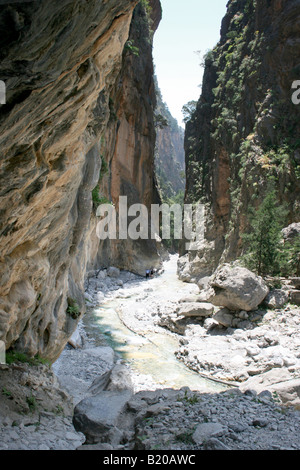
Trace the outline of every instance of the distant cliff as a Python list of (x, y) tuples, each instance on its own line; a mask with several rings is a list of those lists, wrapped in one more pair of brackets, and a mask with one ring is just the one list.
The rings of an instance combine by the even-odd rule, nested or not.
[[(152, 72), (151, 35), (159, 23), (161, 12), (159, 0), (143, 1), (138, 5), (136, 0), (83, 1), (79, 0), (1, 2), (0, 19), (0, 30), (5, 32), (0, 37), (0, 78), (6, 85), (7, 103), (0, 106), (1, 189), (0, 232), (1, 273), (0, 280), (0, 338), (7, 346), (20, 350), (31, 356), (38, 355), (53, 360), (60, 354), (85, 308), (83, 285), (87, 269), (106, 262), (109, 258), (127, 268), (131, 265), (124, 262), (128, 252), (128, 263), (135, 262), (131, 246), (113, 247), (112, 256), (103, 247), (103, 259), (99, 250), (99, 241), (95, 236), (95, 205), (102, 201), (100, 192), (115, 203), (120, 194), (130, 194), (133, 200), (149, 204), (156, 196), (153, 176), (155, 133), (153, 118), (155, 96)], [(147, 256), (158, 260), (157, 247), (152, 243)]]
[(168, 199), (172, 199), (180, 192), (184, 193), (185, 187), (185, 163), (184, 140), (184, 130), (170, 112), (167, 106), (163, 101), (160, 89), (156, 78), (156, 85), (157, 105), (155, 110), (156, 130), (155, 171), (159, 192), (163, 201), (167, 201)]
[(202, 202), (206, 207), (205, 238), (196, 251), (188, 253), (180, 260), (180, 271), (187, 280), (211, 274), (220, 262), (234, 260), (243, 252), (242, 234), (247, 232), (249, 210), (257, 208), (266, 194), (269, 181), (274, 182), (278, 204), (285, 203), (288, 209), (285, 225), (299, 220), (300, 132), (299, 109), (291, 100), (293, 82), (300, 78), (299, 58), (300, 54), (300, 6), (297, 0), (255, 0), (233, 0), (228, 2), (228, 11), (222, 22), (220, 42), (206, 56), (202, 93), (194, 113), (186, 126), (185, 144), (186, 156), (186, 202)]

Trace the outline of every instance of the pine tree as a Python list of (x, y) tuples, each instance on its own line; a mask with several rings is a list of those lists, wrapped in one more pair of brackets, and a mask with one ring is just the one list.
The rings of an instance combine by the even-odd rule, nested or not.
[(276, 275), (280, 274), (280, 251), (281, 231), (285, 224), (286, 211), (283, 205), (278, 206), (275, 189), (267, 190), (266, 196), (257, 210), (252, 209), (250, 216), (250, 233), (243, 235), (244, 246), (246, 253), (243, 258), (244, 262), (248, 268), (253, 270), (259, 275)]

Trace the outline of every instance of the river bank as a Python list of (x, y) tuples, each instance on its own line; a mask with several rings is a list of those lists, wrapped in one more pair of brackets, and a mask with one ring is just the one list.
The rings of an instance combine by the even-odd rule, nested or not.
[[(129, 413), (122, 411), (122, 421), (127, 423), (125, 431), (119, 423), (117, 429), (122, 437), (116, 440), (110, 437), (116, 430), (110, 430), (110, 436), (95, 436), (86, 429), (87, 443), (91, 448), (126, 449), (214, 449), (300, 449), (299, 437), (300, 415), (293, 407), (282, 407), (282, 400), (273, 390), (269, 391), (265, 380), (257, 387), (229, 381), (224, 385), (218, 375), (211, 381), (199, 376), (199, 370), (191, 373), (188, 354), (180, 355), (183, 347), (187, 348), (186, 337), (165, 327), (165, 315), (174, 313), (176, 305), (197, 295), (200, 289), (194, 284), (187, 284), (178, 280), (176, 273), (177, 256), (164, 263), (164, 274), (148, 280), (126, 273), (115, 271), (113, 276), (108, 276), (106, 272), (98, 272), (87, 281), (86, 298), (90, 304), (94, 317), (85, 316), (83, 327), (88, 355), (80, 367), (84, 370), (83, 381), (87, 398), (83, 403), (90, 405), (105, 399), (103, 383), (93, 379), (89, 369), (95, 367), (89, 358), (91, 341), (101, 357), (101, 348), (112, 347), (115, 353), (110, 366), (106, 363), (107, 369), (121, 366), (121, 374), (110, 383), (106, 390), (115, 391), (131, 390), (132, 396), (128, 402)], [(274, 338), (273, 310), (264, 323), (264, 334)], [(278, 365), (270, 372), (275, 374), (275, 382), (286, 380), (288, 371)], [(64, 384), (74, 391), (74, 378), (67, 377), (67, 370), (63, 367), (60, 374)], [(284, 339), (290, 319), (297, 322), (295, 310), (285, 309), (286, 323), (283, 333)], [(187, 331), (202, 328), (202, 336), (198, 335), (199, 344), (203, 339), (203, 328), (193, 319), (189, 319)], [(84, 350), (69, 350), (66, 355), (79, 357)], [(291, 334), (290, 324), (290, 348), (296, 346), (297, 335)], [(225, 329), (221, 329), (222, 335), (212, 335), (213, 341), (224, 338)], [(99, 297), (99, 282), (101, 289), (101, 309), (97, 308)], [(233, 341), (231, 354), (236, 357), (237, 351)], [(210, 353), (218, 353), (220, 362), (220, 346)], [(258, 339), (251, 328), (253, 341)], [(295, 395), (287, 393), (291, 401)], [(294, 367), (289, 362), (290, 374)], [(70, 367), (70, 359), (64, 362)], [(215, 372), (211, 367), (211, 377)], [(194, 342), (198, 338), (193, 334)], [(276, 335), (280, 333), (276, 327)], [(79, 397), (75, 400), (80, 404)], [(235, 333), (241, 333), (239, 328)]]
[[(283, 406), (282, 397), (257, 380), (262, 374), (255, 375), (257, 389), (246, 381), (235, 386), (205, 379), (199, 375), (200, 370), (190, 371), (191, 346), (195, 344), (197, 337), (176, 332), (166, 327), (166, 316), (173, 316), (175, 305), (198, 294), (198, 286), (179, 281), (176, 274), (177, 257), (171, 257), (161, 275), (148, 280), (130, 273), (111, 269), (90, 273), (86, 283), (86, 300), (88, 311), (79, 324), (78, 330), (50, 371), (54, 375), (48, 384), (53, 406), (62, 403), (69, 406), (58, 413), (51, 409), (16, 417), (0, 410), (0, 441), (3, 449), (96, 449), (119, 450), (145, 449), (182, 450), (224, 449), (231, 450), (286, 449), (299, 449), (300, 414), (293, 406)], [(295, 346), (298, 314), (290, 307), (275, 315), (270, 313), (263, 325), (271, 339), (274, 328), (273, 317), (279, 319), (276, 325), (283, 324), (283, 339), (289, 335), (291, 349)], [(204, 329), (193, 318), (187, 322), (187, 332), (198, 330), (198, 350), (204, 339)], [(283, 363), (279, 363), (270, 372), (285, 381), (286, 373)], [(31, 395), (35, 396), (45, 385), (37, 381), (34, 388), (28, 384)], [(211, 335), (214, 341), (226, 336), (224, 328), (221, 335)], [(23, 375), (33, 376), (24, 365)], [(89, 410), (102, 409), (100, 416)], [(286, 395), (293, 402), (294, 392)], [(290, 373), (296, 365), (289, 363)], [(281, 330), (276, 329), (279, 343)], [(37, 366), (41, 375), (44, 366)], [(108, 408), (115, 399), (113, 410)], [(234, 338), (232, 352), (236, 353)], [(181, 353), (183, 346), (188, 354)], [(251, 328), (253, 339), (257, 339)], [(242, 333), (236, 329), (234, 333)]]

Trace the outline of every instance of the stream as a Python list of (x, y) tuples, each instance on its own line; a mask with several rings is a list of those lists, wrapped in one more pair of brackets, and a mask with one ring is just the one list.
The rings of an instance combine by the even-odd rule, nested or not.
[(122, 288), (109, 293), (109, 297), (104, 300), (98, 307), (89, 309), (89, 313), (85, 315), (83, 321), (84, 327), (89, 336), (93, 338), (95, 346), (109, 345), (124, 362), (128, 364), (133, 373), (142, 376), (149, 377), (151, 382), (162, 388), (179, 388), (187, 386), (192, 390), (204, 392), (218, 392), (230, 388), (223, 384), (203, 377), (187, 368), (183, 363), (177, 360), (174, 353), (178, 348), (179, 341), (178, 336), (160, 327), (155, 328), (151, 319), (151, 310), (154, 304), (163, 304), (172, 298), (174, 300), (184, 292), (191, 294), (197, 291), (197, 286), (184, 283), (178, 279), (176, 272), (177, 262), (177, 256), (171, 256), (169, 261), (164, 263), (164, 271), (161, 275), (148, 280), (141, 278), (132, 282), (126, 282)]

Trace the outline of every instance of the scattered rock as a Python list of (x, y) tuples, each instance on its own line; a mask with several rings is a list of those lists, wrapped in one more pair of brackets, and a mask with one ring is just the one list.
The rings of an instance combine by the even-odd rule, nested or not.
[(209, 303), (199, 302), (186, 302), (179, 306), (176, 311), (178, 315), (182, 315), (186, 317), (191, 317), (189, 316), (198, 317), (208, 317), (212, 315), (214, 311), (214, 307), (213, 305)]
[(224, 432), (224, 428), (221, 424), (217, 423), (211, 423), (213, 422), (209, 423), (203, 423), (197, 426), (197, 427), (193, 435), (193, 439), (196, 444), (202, 444), (210, 438), (222, 436)]
[[(163, 301), (157, 297), (157, 291), (145, 284), (144, 289), (133, 289), (129, 295), (132, 299), (126, 301), (131, 329), (156, 328), (160, 318), (173, 318), (174, 322), (181, 323), (180, 346), (176, 356), (191, 369), (218, 380), (226, 380), (234, 387), (224, 392), (199, 393), (188, 389), (162, 389), (147, 376), (137, 376), (131, 369), (116, 358), (113, 350), (107, 346), (95, 347), (84, 334), (84, 330), (79, 328), (84, 347), (77, 349), (67, 346), (54, 368), (58, 373), (59, 380), (66, 384), (76, 404), (76, 417), (73, 424), (71, 414), (64, 417), (48, 411), (40, 410), (38, 419), (30, 415), (7, 415), (4, 410), (0, 415), (0, 449), (129, 450), (133, 449), (192, 450), (238, 450), (299, 449), (300, 413), (296, 410), (300, 408), (299, 359), (299, 308), (288, 306), (283, 310), (255, 311), (220, 309), (217, 316), (209, 317), (179, 316), (176, 309), (189, 303), (194, 295), (192, 291), (185, 296), (172, 292), (172, 301)], [(41, 381), (20, 364), (18, 381), (36, 394), (41, 388)], [(113, 278), (108, 277), (104, 279), (89, 278), (89, 283), (92, 300), (97, 294), (97, 282), (104, 282), (107, 295), (113, 294), (113, 299), (118, 297)], [(10, 389), (1, 383), (5, 390), (0, 407), (13, 402), (9, 395)], [(228, 324), (230, 318), (240, 326), (236, 329)], [(9, 370), (8, 366), (1, 366), (0, 377)], [(141, 300), (138, 310), (136, 304), (138, 296)], [(121, 271), (120, 279), (126, 279)]]
[(215, 438), (209, 438), (204, 444), (203, 448), (205, 449), (203, 450), (230, 450), (230, 448), (226, 446), (226, 445), (219, 440)]
[(105, 450), (114, 450), (114, 448), (111, 444), (105, 443), (96, 443), (98, 444), (84, 445), (83, 445), (77, 448), (76, 450), (85, 450), (83, 451), (92, 450), (102, 451)]
[(225, 327), (231, 327), (232, 325), (233, 318), (234, 318), (231, 312), (226, 307), (222, 309), (221, 309), (214, 314), (213, 319), (220, 324)]
[(109, 267), (107, 270), (107, 276), (115, 278), (118, 278), (120, 276), (120, 272), (119, 268), (113, 267)]
[(289, 298), (289, 293), (286, 291), (282, 289), (274, 289), (269, 292), (269, 293), (264, 300), (264, 304), (269, 308), (277, 309), (282, 307), (288, 302)]

